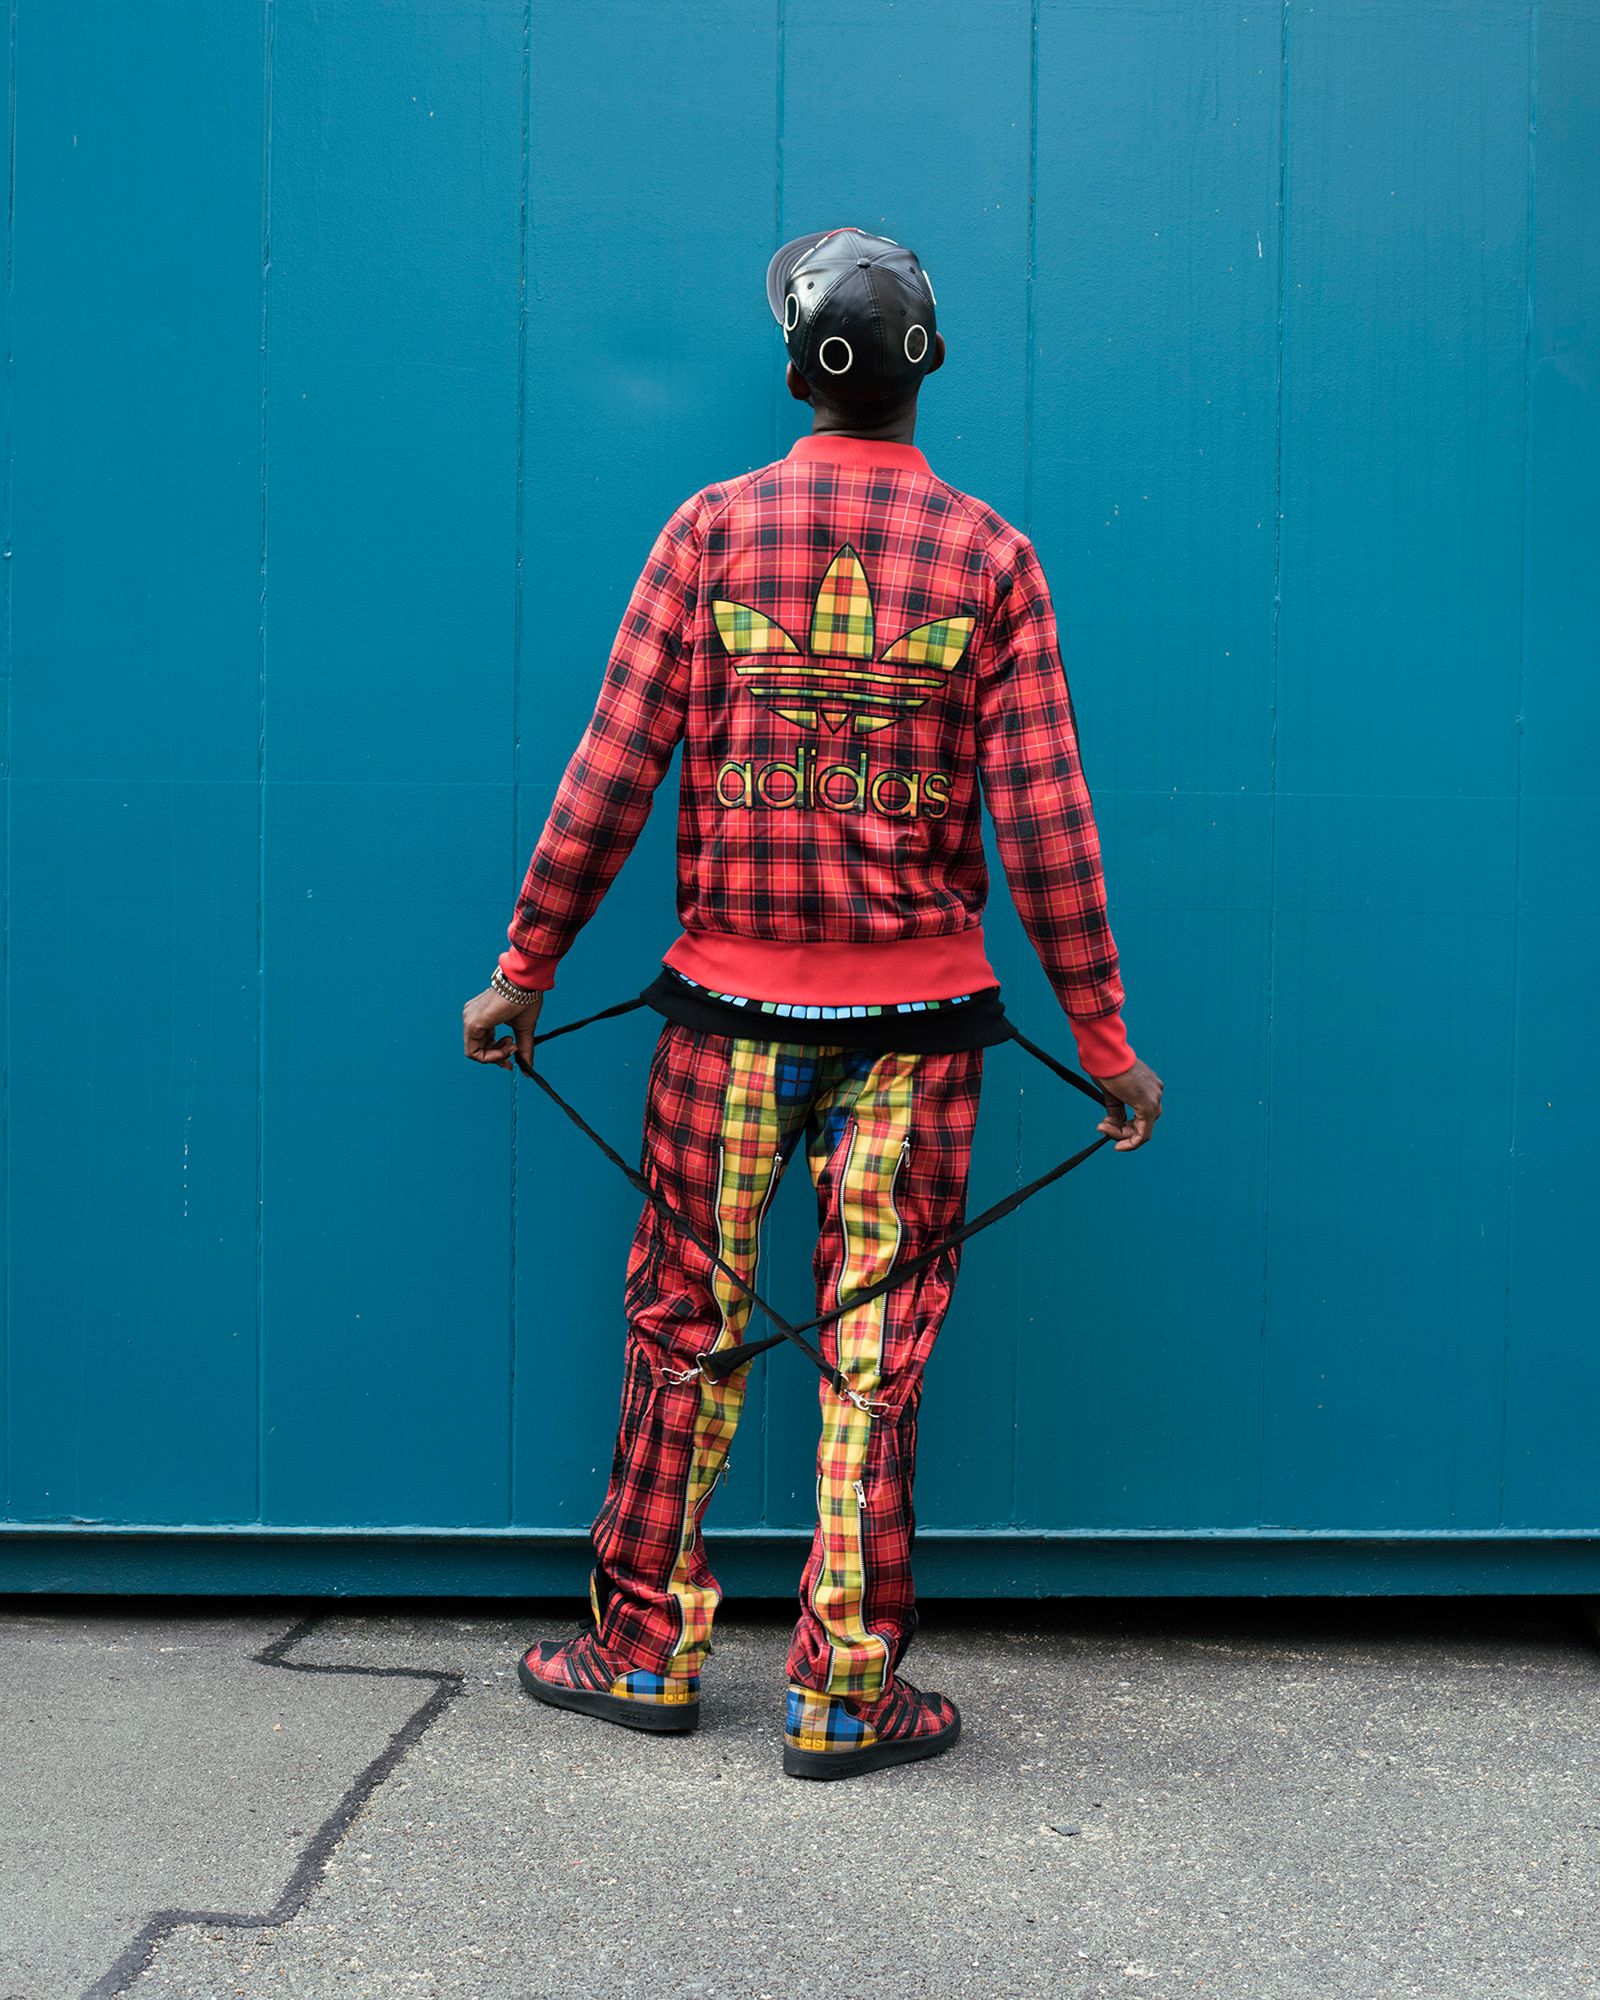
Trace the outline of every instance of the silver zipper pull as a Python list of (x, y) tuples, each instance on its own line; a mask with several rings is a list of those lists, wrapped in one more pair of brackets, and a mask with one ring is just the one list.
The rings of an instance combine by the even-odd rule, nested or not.
[(858, 1479), (854, 1483), (854, 1490), (858, 1504), (858, 1509), (865, 1509), (866, 1501), (863, 1481)]

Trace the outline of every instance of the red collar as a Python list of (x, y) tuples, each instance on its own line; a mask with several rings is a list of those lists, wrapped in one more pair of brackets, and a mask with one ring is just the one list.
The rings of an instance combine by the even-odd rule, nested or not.
[(921, 450), (913, 444), (895, 441), (868, 439), (844, 434), (803, 433), (794, 442), (786, 456), (795, 459), (824, 459), (849, 465), (864, 466), (881, 465), (894, 466), (931, 473), (931, 466)]

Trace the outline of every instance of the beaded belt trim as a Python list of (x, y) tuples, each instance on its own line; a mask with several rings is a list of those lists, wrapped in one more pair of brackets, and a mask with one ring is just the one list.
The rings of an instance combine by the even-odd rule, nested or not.
[(706, 998), (747, 1011), (771, 1016), (813, 1020), (861, 1020), (889, 1016), (948, 1010), (970, 1003), (976, 996), (969, 994), (940, 999), (875, 1004), (817, 1005), (798, 1003), (780, 1003), (716, 992), (671, 966), (663, 967), (680, 983)]

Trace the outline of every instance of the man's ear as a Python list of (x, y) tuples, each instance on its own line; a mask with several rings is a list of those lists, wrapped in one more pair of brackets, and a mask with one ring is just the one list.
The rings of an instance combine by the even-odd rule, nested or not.
[(786, 381), (791, 397), (809, 403), (812, 399), (812, 390), (806, 379), (791, 360), (786, 365)]
[(930, 361), (925, 372), (930, 374), (943, 365), (946, 352), (944, 334), (935, 332), (933, 357)]

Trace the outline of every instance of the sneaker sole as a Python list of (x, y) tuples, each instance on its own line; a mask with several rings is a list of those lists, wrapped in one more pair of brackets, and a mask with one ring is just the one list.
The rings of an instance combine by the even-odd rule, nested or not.
[(518, 1659), (519, 1677), (526, 1692), (546, 1705), (600, 1718), (638, 1731), (656, 1734), (687, 1734), (698, 1728), (699, 1702), (670, 1705), (647, 1704), (604, 1693), (564, 1688), (545, 1682), (529, 1671), (524, 1660)]
[(960, 1716), (943, 1731), (921, 1737), (878, 1743), (847, 1751), (808, 1751), (785, 1742), (782, 1768), (791, 1777), (823, 1781), (842, 1779), (935, 1756), (951, 1748), (960, 1736)]

